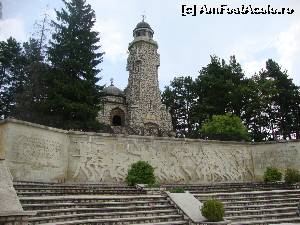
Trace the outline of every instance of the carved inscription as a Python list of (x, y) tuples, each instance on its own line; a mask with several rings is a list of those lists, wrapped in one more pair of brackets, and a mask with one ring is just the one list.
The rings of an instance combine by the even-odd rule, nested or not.
[(62, 148), (63, 150), (62, 144), (58, 142), (51, 139), (47, 139), (43, 137), (29, 137), (22, 135), (17, 137), (12, 146), (12, 156), (10, 161), (18, 163), (28, 164), (35, 165), (44, 166), (59, 167), (60, 162), (63, 156), (62, 153)]

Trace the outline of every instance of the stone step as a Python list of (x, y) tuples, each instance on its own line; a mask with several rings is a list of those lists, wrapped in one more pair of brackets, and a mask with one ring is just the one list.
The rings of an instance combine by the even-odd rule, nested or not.
[(111, 212), (132, 211), (136, 211), (155, 210), (171, 209), (175, 209), (176, 208), (171, 205), (158, 205), (154, 206), (131, 206), (115, 207), (95, 208), (73, 208), (61, 209), (41, 210), (36, 210), (36, 216), (46, 216), (61, 215), (65, 215), (81, 213), (85, 213), (106, 212)]
[(243, 191), (261, 191), (266, 190), (264, 191), (273, 190), (283, 190), (281, 189), (290, 190), (299, 189), (299, 185), (288, 185), (284, 183), (274, 183), (268, 184), (261, 182), (257, 182), (259, 183), (221, 183), (205, 184), (183, 185), (185, 184), (171, 185), (164, 185), (164, 187), (168, 189), (168, 190), (175, 187), (181, 187), (193, 194), (209, 193), (222, 192), (231, 193)]
[(245, 200), (233, 201), (225, 202), (227, 201), (221, 201), (223, 202), (225, 206), (241, 206), (258, 205), (264, 205), (272, 202), (273, 203), (297, 203), (299, 202), (299, 198), (288, 198), (286, 199), (275, 199), (271, 200), (267, 199), (268, 200), (261, 199), (263, 200), (249, 201)]
[(232, 211), (249, 210), (272, 209), (284, 207), (297, 207), (298, 203), (299, 202), (296, 202), (292, 203), (272, 203), (256, 205), (238, 206), (224, 206), (226, 212), (227, 211)]
[(121, 188), (124, 189), (137, 189), (133, 186), (121, 185), (114, 185), (96, 184), (73, 184), (38, 184), (22, 183), (18, 183), (14, 182), (13, 184), (15, 188), (56, 188), (68, 188), (72, 189), (87, 188), (101, 188), (106, 189), (104, 188), (115, 189)]
[[(186, 221), (174, 221), (170, 222), (159, 222), (157, 223), (156, 221), (155, 225), (188, 225), (188, 222)], [(140, 223), (138, 224), (130, 224), (133, 225), (153, 225), (153, 223)]]
[(30, 218), (29, 221), (32, 224), (36, 224), (52, 222), (59, 222), (88, 219), (104, 219), (115, 218), (136, 217), (143, 217), (156, 216), (169, 215), (173, 215), (177, 213), (177, 210), (173, 209), (167, 209), (163, 210), (154, 210), (142, 211), (120, 212), (113, 212), (91, 213), (86, 213), (78, 214), (66, 215), (52, 216), (38, 217)]
[(243, 215), (263, 215), (273, 213), (291, 212), (295, 213), (297, 209), (297, 207), (280, 207), (282, 208), (277, 208), (263, 209), (259, 208), (261, 209), (252, 210), (254, 209), (244, 209), (237, 211), (238, 210), (232, 211), (227, 210), (225, 213), (226, 217), (229, 217)]
[(299, 194), (300, 196), (300, 189), (295, 189), (291, 190), (276, 190), (260, 191), (256, 191), (238, 192), (232, 192), (234, 193), (226, 192), (221, 192), (209, 193), (195, 194), (195, 196), (200, 197), (205, 196), (203, 197), (210, 196), (218, 196), (224, 198), (222, 197), (235, 196), (240, 196), (247, 197), (252, 196), (267, 195), (286, 194)]
[(138, 189), (134, 188), (111, 188), (93, 187), (84, 187), (80, 188), (76, 187), (68, 188), (70, 187), (49, 187), (45, 188), (39, 187), (33, 187), (35, 188), (30, 187), (26, 188), (22, 187), (15, 187), (15, 190), (18, 192), (34, 192), (32, 191), (39, 192), (65, 192), (70, 191), (70, 192), (89, 191), (122, 191), (122, 192), (126, 191), (130, 192), (131, 191), (139, 191)]
[(124, 224), (134, 224), (149, 223), (153, 225), (153, 223), (158, 224), (162, 222), (169, 222), (169, 224), (175, 224), (174, 221), (180, 221), (182, 222), (178, 224), (182, 224), (183, 220), (182, 216), (180, 215), (166, 215), (162, 216), (142, 217), (136, 217), (118, 218), (98, 219), (77, 220), (71, 221), (58, 222), (50, 223), (44, 223), (41, 225), (63, 225), (92, 224), (99, 224), (99, 225), (103, 224), (107, 225)]
[(18, 181), (14, 180), (13, 184), (16, 185), (20, 185), (45, 186), (112, 186), (121, 187), (119, 186), (131, 187), (123, 183), (124, 184), (117, 182), (119, 183), (103, 183), (95, 182), (97, 183), (91, 182), (69, 182), (65, 183), (51, 182), (47, 182), (29, 181)]
[(118, 195), (120, 196), (112, 195), (77, 195), (79, 196), (74, 195), (71, 195), (67, 196), (52, 196), (30, 197), (19, 197), (20, 202), (25, 204), (34, 203), (58, 203), (62, 202), (67, 203), (69, 202), (74, 203), (74, 202), (78, 203), (85, 202), (97, 202), (97, 203), (110, 201), (112, 202), (116, 202), (137, 201), (146, 201), (165, 200), (167, 199), (163, 196), (159, 195), (147, 195), (127, 196)]
[(282, 213), (272, 213), (260, 215), (248, 215), (230, 216), (225, 216), (224, 218), (233, 222), (240, 221), (240, 222), (249, 221), (261, 220), (274, 219), (286, 218), (295, 217), (297, 216), (296, 212), (284, 212)]
[(268, 183), (262, 182), (219, 182), (215, 183), (211, 183), (183, 184), (164, 184), (163, 186), (168, 188), (179, 187), (199, 188), (209, 188), (213, 187), (216, 188), (220, 188), (227, 187), (225, 188), (232, 187), (247, 187), (245, 188), (254, 187), (266, 187), (270, 188), (283, 187), (288, 187), (292, 188), (294, 187), (298, 187), (298, 185), (289, 185), (283, 182)]
[(99, 195), (133, 195), (146, 194), (146, 191), (140, 190), (141, 191), (135, 190), (128, 191), (126, 190), (96, 190), (90, 189), (92, 190), (75, 190), (77, 191), (68, 190), (64, 191), (64, 190), (54, 192), (50, 191), (38, 191), (40, 192), (34, 191), (27, 191), (23, 192), (21, 191), (17, 191), (17, 195), (21, 197), (23, 196), (25, 197), (26, 196), (30, 197), (30, 196), (34, 197), (35, 196), (48, 196), (67, 195), (75, 195), (73, 194), (82, 195), (86, 194)]
[(241, 223), (242, 222), (232, 222), (231, 225), (267, 225), (274, 224), (289, 223), (293, 223), (300, 224), (300, 217), (290, 217), (288, 218), (283, 218), (269, 219), (265, 219), (253, 221), (248, 221), (246, 220)]
[[(187, 191), (188, 191), (192, 194), (204, 194), (204, 193), (208, 194), (212, 193), (221, 192), (225, 193), (225, 192), (229, 193), (233, 193), (242, 191), (246, 192), (259, 191), (270, 191), (275, 189), (259, 189), (261, 188), (255, 189), (242, 189), (238, 188), (236, 189), (229, 189), (231, 190), (223, 189), (218, 189), (204, 190), (200, 190), (194, 191), (187, 189), (183, 189)], [(277, 189), (280, 190), (282, 189)]]
[(22, 206), (24, 210), (31, 210), (48, 209), (69, 208), (90, 207), (103, 207), (112, 207), (117, 206), (115, 207), (126, 206), (153, 206), (170, 205), (169, 201), (167, 200), (158, 200), (154, 201), (139, 201), (119, 202), (104, 202), (96, 203), (98, 202), (86, 203), (56, 203), (36, 204), (23, 204), (22, 202)]
[(200, 201), (204, 201), (208, 199), (214, 198), (224, 202), (230, 202), (246, 200), (251, 201), (262, 200), (266, 200), (283, 199), (287, 199), (296, 198), (300, 199), (300, 193), (298, 194), (282, 194), (266, 195), (248, 196), (231, 196), (221, 197), (217, 195), (213, 196), (206, 196), (208, 197), (200, 196), (202, 197), (196, 196), (197, 200), (198, 198)]
[(238, 210), (230, 211), (228, 210), (225, 212), (226, 216), (231, 216), (243, 214), (244, 215), (258, 215), (262, 214), (267, 213), (273, 212), (271, 213), (280, 212), (284, 212), (289, 211), (287, 212), (293, 211), (291, 212), (296, 212), (297, 208), (298, 207), (280, 207), (282, 208), (278, 208), (262, 209), (254, 210), (256, 209), (248, 209), (242, 210), (236, 211)]

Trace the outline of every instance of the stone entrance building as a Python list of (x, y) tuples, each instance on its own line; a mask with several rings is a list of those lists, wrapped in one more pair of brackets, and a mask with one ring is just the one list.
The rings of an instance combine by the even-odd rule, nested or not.
[(157, 42), (153, 40), (153, 36), (154, 32), (148, 23), (144, 21), (138, 23), (133, 32), (134, 40), (130, 43), (128, 48), (129, 52), (127, 63), (127, 70), (129, 74), (128, 84), (124, 91), (114, 86), (112, 81), (110, 86), (104, 88), (102, 100), (102, 109), (99, 113), (98, 120), (103, 123), (111, 125), (115, 133), (120, 133), (141, 135), (166, 136), (172, 135), (172, 129), (171, 117), (164, 104), (162, 104), (158, 80), (158, 68), (160, 64), (160, 56), (157, 51), (158, 47)]

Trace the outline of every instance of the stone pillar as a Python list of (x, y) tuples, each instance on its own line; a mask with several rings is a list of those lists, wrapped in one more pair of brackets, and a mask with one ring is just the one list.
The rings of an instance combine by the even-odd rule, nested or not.
[(25, 212), (22, 207), (19, 200), (15, 190), (13, 186), (12, 177), (7, 167), (3, 158), (0, 158), (0, 224), (3, 225), (27, 225), (28, 223), (28, 217), (35, 214), (34, 212)]

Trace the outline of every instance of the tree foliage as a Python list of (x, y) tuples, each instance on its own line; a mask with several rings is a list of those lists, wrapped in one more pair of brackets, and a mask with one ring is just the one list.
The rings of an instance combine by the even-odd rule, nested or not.
[(204, 123), (201, 129), (201, 133), (206, 137), (209, 139), (212, 139), (226, 141), (239, 141), (244, 140), (248, 141), (250, 139), (249, 136), (248, 132), (246, 128), (243, 124), (240, 118), (232, 114), (226, 114), (224, 115), (215, 115), (213, 116), (211, 121), (206, 121), (208, 122)]
[(168, 107), (171, 113), (173, 126), (180, 135), (188, 136), (192, 136), (193, 126), (193, 117), (192, 112), (193, 106), (195, 99), (195, 92), (193, 91), (193, 87), (194, 83), (192, 77), (186, 76), (188, 77), (180, 77), (176, 78), (172, 81), (170, 86), (166, 87), (166, 88), (162, 95), (162, 100), (164, 104)]
[(68, 2), (64, 0), (65, 8), (60, 11), (56, 11), (57, 15), (57, 22), (53, 22), (55, 29), (48, 52), (50, 61), (52, 66), (51, 76), (47, 78), (48, 87), (47, 92), (48, 98), (46, 104), (48, 111), (53, 118), (51, 125), (65, 129), (84, 130), (86, 131), (99, 129), (99, 123), (95, 120), (99, 109), (100, 97), (99, 93), (101, 88), (97, 83), (100, 79), (96, 76), (100, 71), (97, 66), (102, 60), (103, 53), (99, 51), (99, 33), (93, 30), (95, 22), (95, 14), (90, 5), (86, 4), (85, 0), (72, 0)]
[(45, 19), (38, 39), (31, 38), (29, 41), (22, 44), (11, 38), (6, 41), (0, 42), (0, 116), (1, 118), (12, 117), (28, 121), (65, 129), (69, 129), (90, 131), (91, 130), (96, 131), (105, 128), (96, 121), (96, 116), (99, 110), (100, 92), (102, 87), (97, 84), (99, 80), (98, 74), (100, 70), (98, 66), (102, 61), (103, 54), (100, 50), (99, 39), (99, 34), (92, 29), (95, 23), (95, 14), (90, 5), (86, 4), (85, 0), (63, 0), (65, 7), (57, 12), (57, 21), (53, 22), (54, 32), (49, 46), (45, 45), (46, 36), (45, 31)]
[[(223, 115), (230, 113), (240, 117), (249, 132), (251, 140), (258, 141), (300, 138), (300, 100), (299, 89), (288, 76), (287, 71), (282, 71), (281, 67), (273, 60), (269, 59), (266, 63), (266, 68), (255, 74), (250, 78), (245, 77), (241, 66), (237, 61), (235, 57), (231, 56), (228, 63), (215, 56), (211, 56), (211, 62), (199, 71), (199, 76), (193, 81), (191, 77), (185, 77), (175, 78), (165, 90), (162, 95), (165, 103), (171, 113), (175, 130), (184, 134), (185, 137), (197, 138), (200, 137), (205, 138), (201, 134), (195, 135), (200, 130), (207, 120), (211, 120), (214, 115)], [(185, 79), (191, 80), (190, 84), (186, 86)], [(174, 104), (178, 102), (183, 102), (186, 104)], [(190, 106), (188, 111), (183, 107)], [(189, 93), (189, 95), (183, 95), (180, 93)], [(181, 118), (189, 118), (189, 120), (184, 120)], [(193, 96), (189, 99), (187, 96)]]
[(25, 65), (25, 59), (22, 48), (21, 44), (17, 42), (14, 38), (10, 38), (5, 41), (1, 41), (0, 44), (0, 104), (0, 108), (1, 118), (5, 118), (11, 115), (15, 112), (15, 107), (16, 103), (15, 96), (20, 93), (21, 93), (24, 87), (25, 79), (24, 73)]

